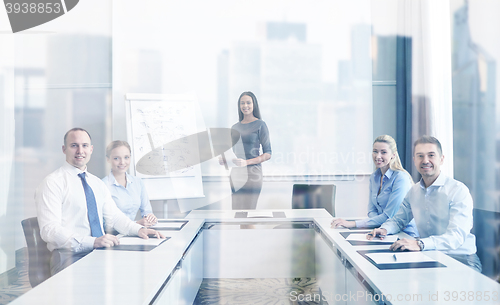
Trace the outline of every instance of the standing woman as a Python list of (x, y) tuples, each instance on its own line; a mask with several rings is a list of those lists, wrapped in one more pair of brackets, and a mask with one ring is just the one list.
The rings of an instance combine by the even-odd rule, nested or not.
[(155, 224), (157, 220), (156, 216), (152, 213), (152, 208), (143, 182), (139, 177), (135, 177), (127, 173), (131, 160), (131, 152), (130, 145), (125, 141), (113, 141), (106, 147), (106, 155), (107, 161), (111, 166), (111, 173), (102, 179), (109, 189), (114, 200), (119, 209), (128, 217), (134, 221), (138, 210), (140, 209), (142, 218), (136, 222), (139, 224), (148, 227)]
[[(233, 163), (239, 167), (233, 167), (231, 171), (232, 205), (233, 210), (250, 209), (255, 209), (257, 205), (257, 201), (262, 187), (262, 168), (261, 163), (270, 159), (272, 154), (268, 127), (264, 121), (262, 121), (256, 96), (250, 91), (241, 94), (238, 100), (238, 106), (239, 122), (232, 126), (232, 139), (233, 149), (237, 159), (233, 159)], [(235, 144), (241, 139), (243, 145), (242, 149)], [(262, 154), (260, 149), (262, 145)]]
[[(394, 216), (398, 210), (405, 196), (413, 184), (412, 178), (409, 174), (402, 166), (399, 157), (395, 140), (390, 135), (381, 135), (374, 140), (372, 155), (374, 163), (377, 168), (370, 178), (370, 194), (368, 208), (368, 217), (362, 220), (348, 221), (340, 218), (332, 221), (332, 227), (342, 226), (347, 228), (358, 227), (374, 228), (378, 227), (388, 219)], [(414, 237), (419, 236), (414, 218), (403, 231)]]

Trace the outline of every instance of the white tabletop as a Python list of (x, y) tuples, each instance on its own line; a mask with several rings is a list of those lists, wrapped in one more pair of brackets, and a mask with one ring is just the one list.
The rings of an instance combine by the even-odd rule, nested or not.
[(262, 210), (260, 211), (283, 212), (287, 218), (255, 218), (251, 217), (247, 218), (235, 218), (235, 214), (239, 212), (243, 212), (256, 211), (254, 210), (196, 210), (192, 211), (187, 215), (186, 219), (204, 219), (208, 221), (221, 221), (230, 222), (253, 221), (263, 222), (268, 221), (288, 221), (292, 220), (297, 221), (310, 221), (316, 218), (327, 218), (332, 219), (332, 216), (324, 209), (274, 209), (270, 210)]
[[(284, 212), (287, 218), (234, 218), (237, 211), (193, 211), (186, 217), (190, 222), (180, 231), (162, 231), (172, 238), (150, 252), (96, 250), (82, 259), (17, 299), (12, 304), (124, 304), (146, 304), (150, 302), (177, 264), (185, 251), (205, 222), (217, 221), (230, 222), (313, 221), (329, 241), (340, 251), (343, 256), (376, 292), (391, 297), (391, 304), (497, 304), (500, 297), (500, 285), (496, 282), (438, 251), (425, 251), (426, 255), (444, 264), (447, 268), (435, 268), (380, 270), (357, 252), (358, 250), (379, 249), (388, 249), (389, 245), (365, 246), (353, 246), (339, 233), (344, 232), (356, 232), (346, 229), (332, 229), (330, 225), (333, 217), (322, 209), (301, 210), (271, 210), (275, 212)], [(463, 297), (463, 291), (466, 295), (466, 301), (460, 302)], [(400, 233), (401, 238), (408, 237), (405, 233)], [(475, 301), (469, 301), (473, 292)], [(485, 301), (485, 294), (489, 295), (489, 301)], [(491, 297), (496, 293), (497, 299)], [(433, 301), (436, 296), (439, 301)]]
[(204, 220), (192, 219), (184, 227), (181, 231), (161, 231), (164, 235), (171, 238), (149, 252), (135, 251), (96, 250), (15, 300), (11, 304), (80, 304), (84, 305), (93, 304), (148, 304), (174, 269), (189, 245), (203, 225)]
[[(339, 232), (356, 232), (346, 229), (334, 229), (330, 227), (331, 220), (325, 219), (314, 219), (322, 231), (334, 244), (377, 293), (381, 293), (392, 298), (391, 304), (477, 304), (498, 304), (500, 299), (500, 284), (467, 266), (439, 251), (423, 251), (426, 255), (445, 265), (445, 268), (431, 268), (380, 270), (356, 251), (361, 250), (388, 249), (390, 245), (370, 246), (352, 246)], [(464, 296), (462, 292), (466, 292), (467, 299), (472, 291), (475, 295), (472, 303), (467, 300), (460, 303), (460, 298)], [(399, 233), (400, 238), (412, 238), (404, 233)], [(490, 295), (489, 301), (484, 300), (485, 293)], [(496, 302), (492, 297), (495, 292), (497, 296)], [(438, 301), (432, 301), (437, 293)], [(458, 294), (458, 300), (453, 298)], [(401, 300), (397, 300), (398, 296)]]

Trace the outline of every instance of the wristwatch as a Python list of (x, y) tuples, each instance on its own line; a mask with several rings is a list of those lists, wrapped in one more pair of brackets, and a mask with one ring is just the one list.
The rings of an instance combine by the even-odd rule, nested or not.
[(425, 246), (423, 241), (419, 238), (415, 239), (417, 240), (417, 243), (420, 248), (421, 251), (423, 251)]

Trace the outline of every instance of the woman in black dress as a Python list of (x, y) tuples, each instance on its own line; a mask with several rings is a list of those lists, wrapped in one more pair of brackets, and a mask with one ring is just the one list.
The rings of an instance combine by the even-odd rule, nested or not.
[[(232, 126), (232, 139), (233, 149), (237, 158), (232, 161), (239, 167), (233, 167), (231, 173), (232, 203), (233, 210), (255, 209), (257, 205), (257, 201), (262, 187), (262, 168), (261, 163), (270, 159), (272, 154), (268, 127), (264, 121), (262, 121), (256, 96), (250, 91), (241, 94), (238, 100), (238, 104), (239, 122)], [(240, 139), (243, 145), (235, 145)], [(262, 145), (262, 152), (260, 149)]]

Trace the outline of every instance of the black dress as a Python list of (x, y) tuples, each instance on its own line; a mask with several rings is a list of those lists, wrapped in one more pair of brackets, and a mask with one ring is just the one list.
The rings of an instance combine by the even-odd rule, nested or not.
[[(257, 205), (257, 201), (262, 187), (262, 168), (261, 164), (257, 164), (244, 167), (232, 167), (230, 178), (232, 193), (232, 206), (233, 210), (255, 209)], [(237, 157), (246, 160), (261, 156), (260, 147), (262, 146), (262, 153), (272, 154), (268, 127), (261, 119), (245, 124), (239, 122), (232, 126), (233, 130), (238, 131), (232, 133), (233, 151)]]

